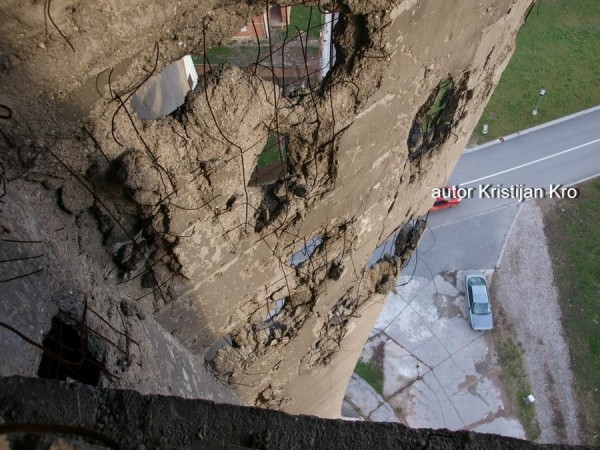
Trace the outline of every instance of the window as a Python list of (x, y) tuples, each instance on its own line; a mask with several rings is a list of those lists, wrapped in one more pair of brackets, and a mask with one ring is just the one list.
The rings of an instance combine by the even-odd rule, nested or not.
[(489, 303), (475, 303), (473, 306), (473, 314), (481, 315), (485, 315), (490, 313)]

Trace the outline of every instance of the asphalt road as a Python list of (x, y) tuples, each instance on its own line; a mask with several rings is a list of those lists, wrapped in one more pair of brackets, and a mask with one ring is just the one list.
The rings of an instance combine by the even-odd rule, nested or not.
[(493, 199), (480, 196), (480, 186), (487, 185), (508, 187), (519, 184), (532, 188), (543, 188), (548, 195), (551, 185), (559, 184), (567, 186), (600, 175), (600, 111), (594, 111), (514, 138), (482, 149), (463, 154), (447, 184), (473, 189), (473, 197), (464, 199), (457, 207), (431, 213), (428, 222), (429, 227), (409, 265), (403, 271), (404, 276), (412, 273), (430, 278), (444, 270), (490, 269), (496, 267), (504, 242), (519, 206), (519, 199)]

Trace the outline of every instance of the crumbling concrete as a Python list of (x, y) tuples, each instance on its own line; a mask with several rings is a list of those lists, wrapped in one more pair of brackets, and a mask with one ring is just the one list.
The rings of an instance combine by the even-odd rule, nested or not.
[[(104, 2), (102, 8), (93, 2), (58, 0), (44, 5), (12, 0), (3, 5), (1, 56), (8, 62), (0, 69), (1, 103), (11, 109), (12, 118), (0, 121), (0, 156), (5, 168), (6, 190), (21, 191), (32, 212), (30, 220), (40, 221), (44, 247), (54, 249), (44, 268), (44, 277), (58, 281), (52, 288), (53, 295), (77, 292), (63, 307), (80, 318), (84, 298), (109, 321), (123, 299), (154, 319), (189, 352), (205, 360), (217, 379), (234, 385), (245, 403), (331, 417), (339, 415), (347, 381), (395, 276), (407, 259), (418, 235), (396, 246), (397, 253), (371, 267), (367, 263), (375, 247), (402, 225), (424, 214), (431, 205), (431, 188), (445, 183), (514, 48), (514, 41), (529, 2), (498, 0), (444, 2), (428, 0), (320, 3), (341, 13), (334, 31), (337, 62), (321, 84), (284, 98), (277, 84), (257, 78), (252, 69), (224, 65), (205, 75), (177, 113), (155, 121), (140, 120), (131, 110), (130, 97), (145, 80), (188, 52), (200, 53), (231, 36), (264, 5), (238, 1)], [(270, 131), (286, 138), (287, 170), (269, 187), (251, 185), (250, 178)], [(137, 380), (133, 364), (119, 364), (118, 350), (107, 345), (103, 362), (109, 372), (121, 367), (121, 380)], [(446, 104), (431, 128), (416, 134), (415, 125), (433, 103)], [(306, 263), (293, 266), (291, 256), (318, 236), (322, 240)], [(2, 214), (2, 226), (19, 227), (18, 217)], [(440, 99), (442, 81), (452, 79), (452, 90)], [(103, 377), (106, 386), (127, 382)], [(129, 328), (141, 327), (133, 313)], [(32, 301), (21, 294), (19, 302)]]

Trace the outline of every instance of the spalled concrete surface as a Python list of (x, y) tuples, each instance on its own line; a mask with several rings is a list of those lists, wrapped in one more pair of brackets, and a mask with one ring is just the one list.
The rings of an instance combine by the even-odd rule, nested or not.
[[(195, 448), (360, 449), (382, 449), (407, 448), (436, 450), (462, 448), (477, 450), (513, 449), (520, 450), (541, 448), (534, 443), (490, 434), (410, 429), (401, 424), (321, 419), (309, 416), (293, 416), (285, 413), (257, 408), (218, 404), (209, 401), (160, 396), (144, 396), (132, 391), (100, 389), (80, 384), (18, 377), (0, 378), (0, 445), (4, 434), (21, 429), (28, 423), (31, 430), (40, 429), (39, 424), (45, 424), (45, 432), (59, 426), (68, 431), (69, 438), (76, 435), (86, 436), (86, 442), (102, 442), (104, 447), (130, 449), (154, 448), (167, 449)], [(545, 449), (575, 448), (549, 445)], [(15, 438), (15, 434), (8, 434), (9, 440)]]
[[(34, 212), (16, 193), (10, 193), (3, 198), (1, 206), (5, 213), (13, 215), (16, 221), (25, 226), (13, 227), (3, 226), (0, 232), (0, 297), (5, 301), (0, 301), (0, 322), (17, 329), (39, 342), (50, 327), (51, 318), (57, 311), (57, 305), (47, 296), (49, 280), (44, 272), (46, 261), (45, 253)], [(5, 327), (0, 327), (0, 377), (14, 374), (31, 375), (36, 374), (40, 359), (40, 352)], [(35, 298), (40, 300), (34, 303), (21, 302), (20, 298)]]
[[(464, 293), (464, 271), (437, 276), (430, 282), (422, 278), (400, 277), (395, 294), (391, 294), (363, 352), (362, 361), (383, 365), (383, 395), (378, 395), (366, 382), (355, 375), (349, 384), (346, 399), (364, 417), (374, 421), (401, 422), (413, 428), (446, 428), (452, 430), (486, 430), (507, 436), (525, 438), (525, 431), (519, 422), (506, 407), (503, 388), (500, 382), (500, 370), (495, 361), (490, 336), (472, 330), (468, 324)], [(375, 360), (382, 353), (382, 361)]]
[(222, 403), (241, 404), (235, 390), (211, 373), (204, 364), (204, 359), (190, 352), (153, 320), (148, 318), (141, 323), (143, 340), (145, 344), (141, 358), (142, 362), (142, 376), (137, 380), (131, 382), (130, 386), (142, 394), (152, 394), (157, 393), (178, 396), (184, 398), (201, 398)]

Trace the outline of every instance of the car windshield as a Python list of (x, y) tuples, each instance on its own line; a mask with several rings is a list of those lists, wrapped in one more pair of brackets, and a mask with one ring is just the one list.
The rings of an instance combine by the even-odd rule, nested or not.
[(472, 286), (477, 286), (475, 285), (484, 286), (486, 284), (484, 279), (480, 277), (469, 278), (469, 284)]
[(489, 305), (488, 303), (474, 303), (473, 308), (473, 314), (482, 315), (484, 315), (489, 314), (490, 310)]

